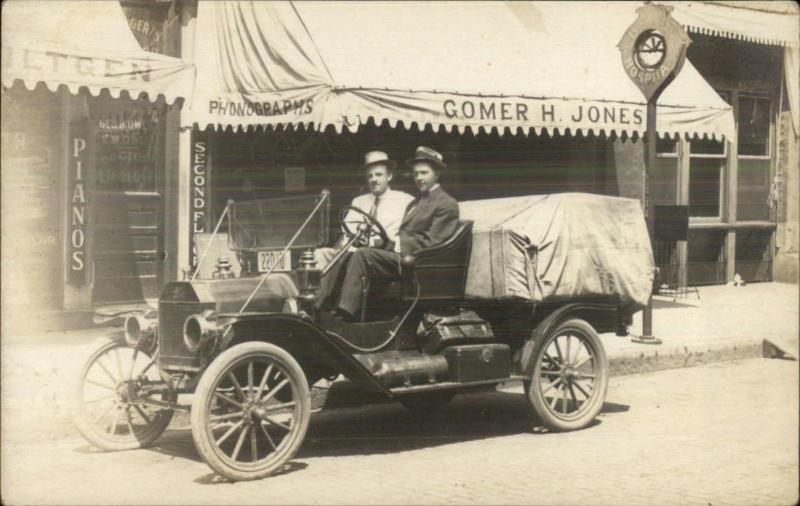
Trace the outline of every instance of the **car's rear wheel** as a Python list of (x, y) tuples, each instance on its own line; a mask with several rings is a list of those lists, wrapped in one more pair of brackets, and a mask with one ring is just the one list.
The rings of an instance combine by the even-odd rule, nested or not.
[(608, 382), (608, 367), (606, 355), (599, 337), (591, 325), (581, 319), (570, 319), (559, 324), (553, 332), (535, 342), (531, 360), (532, 379), (525, 382), (525, 389), (530, 404), (542, 423), (551, 430), (566, 431), (584, 428), (594, 420), (602, 408), (606, 394)]
[(309, 389), (305, 375), (296, 360), (284, 350), (272, 344), (257, 342), (250, 342), (234, 346), (218, 356), (204, 372), (197, 386), (191, 412), (192, 435), (198, 452), (213, 470), (231, 480), (251, 480), (265, 477), (278, 470), (292, 458), (302, 443), (309, 424), (311, 407)]
[(103, 450), (112, 451), (140, 448), (152, 444), (167, 428), (174, 412), (167, 408), (146, 405), (146, 399), (157, 397), (160, 402), (173, 402), (177, 395), (169, 389), (158, 373), (154, 355), (116, 340), (104, 340), (92, 354), (80, 372), (78, 383), (74, 389), (71, 409), (73, 420), (81, 434), (90, 442)]

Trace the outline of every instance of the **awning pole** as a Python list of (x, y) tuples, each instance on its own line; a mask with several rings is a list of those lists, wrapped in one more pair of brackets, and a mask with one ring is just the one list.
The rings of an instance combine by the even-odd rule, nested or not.
[[(656, 124), (657, 100), (660, 93), (657, 93), (647, 101), (647, 124), (645, 150), (644, 201), (646, 224), (651, 241), (655, 240), (654, 235), (654, 200), (650, 193), (650, 175), (655, 170), (656, 160), (656, 147), (657, 139)], [(653, 299), (651, 290), (647, 305), (643, 310), (642, 335), (631, 339), (636, 342), (650, 344), (662, 344), (661, 340), (653, 336)]]

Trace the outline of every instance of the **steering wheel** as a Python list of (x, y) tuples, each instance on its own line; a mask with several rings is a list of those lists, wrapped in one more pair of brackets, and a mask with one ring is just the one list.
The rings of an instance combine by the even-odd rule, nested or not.
[[(343, 232), (350, 239), (357, 235), (363, 234), (363, 227), (366, 227), (366, 236), (362, 236), (362, 240), (358, 241), (360, 245), (369, 245), (369, 238), (376, 236), (380, 238), (385, 246), (389, 242), (389, 238), (383, 226), (372, 216), (358, 207), (350, 206), (343, 208), (340, 217)], [(346, 219), (351, 211), (362, 216), (365, 219)], [(357, 226), (355, 231), (350, 226)]]

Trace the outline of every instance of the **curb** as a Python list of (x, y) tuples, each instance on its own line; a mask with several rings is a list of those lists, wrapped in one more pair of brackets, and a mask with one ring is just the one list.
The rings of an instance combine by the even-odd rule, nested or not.
[(694, 351), (689, 350), (679, 353), (658, 354), (658, 352), (651, 354), (642, 353), (639, 357), (617, 357), (609, 359), (609, 372), (611, 376), (631, 375), (670, 369), (699, 366), (714, 363), (741, 359), (762, 357), (762, 344), (758, 342), (753, 344), (737, 345), (724, 349), (710, 349)]
[(617, 376), (646, 373), (669, 369), (699, 366), (714, 363), (752, 358), (771, 357), (764, 352), (764, 344), (768, 340), (759, 338), (721, 344), (717, 346), (696, 347), (692, 348), (687, 346), (667, 348), (656, 346), (638, 353), (627, 352), (619, 356), (609, 356), (609, 370), (610, 376)]

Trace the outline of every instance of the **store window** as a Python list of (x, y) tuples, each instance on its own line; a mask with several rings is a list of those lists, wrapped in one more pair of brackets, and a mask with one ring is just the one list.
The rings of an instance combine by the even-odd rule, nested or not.
[(738, 154), (737, 195), (737, 221), (764, 221), (770, 219), (770, 209), (768, 200), (770, 189), (770, 174), (771, 162), (770, 155), (772, 110), (770, 101), (764, 98), (740, 95), (738, 111)]
[[(694, 138), (689, 145), (690, 168), (689, 181), (689, 200), (690, 216), (694, 218), (719, 220), (722, 216), (724, 188), (728, 142), (724, 140), (705, 138)], [(720, 97), (730, 104), (732, 98), (730, 92), (719, 92)]]
[(735, 271), (741, 275), (747, 282), (756, 282), (771, 281), (772, 259), (770, 244), (772, 236), (772, 230), (752, 230), (742, 229), (737, 231), (736, 244)]
[(691, 217), (702, 218), (720, 218), (722, 207), (722, 192), (726, 162), (726, 142), (709, 139), (695, 139), (690, 142), (689, 208)]
[(725, 283), (726, 255), (725, 247), (726, 241), (726, 232), (722, 230), (690, 230), (688, 237), (687, 277), (689, 286), (701, 285)]
[(657, 139), (656, 148), (657, 155), (655, 165), (649, 173), (650, 194), (654, 201), (654, 205), (674, 205), (678, 200), (676, 183), (678, 176), (678, 145), (679, 141), (678, 137), (666, 137)]
[(738, 156), (769, 156), (771, 104), (769, 100), (763, 98), (740, 96), (738, 112)]

